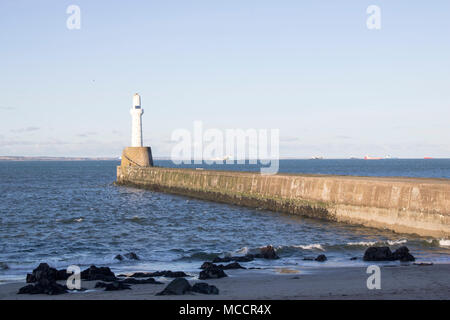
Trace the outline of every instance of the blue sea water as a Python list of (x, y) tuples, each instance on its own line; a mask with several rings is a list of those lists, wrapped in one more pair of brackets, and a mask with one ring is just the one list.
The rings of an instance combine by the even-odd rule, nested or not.
[[(257, 251), (261, 246), (273, 245), (282, 259), (271, 261), (256, 260), (245, 265), (265, 268), (315, 266), (319, 262), (303, 261), (304, 257), (313, 257), (324, 252), (329, 260), (320, 266), (344, 266), (365, 264), (360, 260), (350, 261), (351, 257), (361, 257), (368, 246), (376, 244), (397, 247), (405, 244), (420, 261), (450, 262), (450, 240), (436, 239), (392, 233), (388, 231), (310, 219), (279, 213), (246, 208), (114, 185), (118, 161), (2, 161), (0, 167), (0, 282), (20, 280), (40, 262), (46, 262), (61, 269), (74, 264), (85, 267), (91, 264), (111, 266), (114, 272), (170, 270), (181, 270), (195, 274), (201, 264), (217, 255), (232, 254), (238, 255)], [(280, 160), (280, 172), (374, 176), (400, 176), (450, 178), (450, 159), (422, 160), (391, 159), (376, 161), (352, 160)], [(183, 165), (183, 167), (203, 167), (207, 169), (236, 170), (258, 170), (258, 166), (242, 165)], [(142, 259), (118, 261), (114, 257), (132, 251)], [(172, 161), (156, 161), (155, 165), (173, 167)]]

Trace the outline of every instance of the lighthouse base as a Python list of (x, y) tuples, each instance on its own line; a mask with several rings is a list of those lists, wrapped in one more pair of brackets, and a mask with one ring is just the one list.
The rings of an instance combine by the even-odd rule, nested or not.
[(143, 167), (149, 167), (153, 166), (152, 152), (150, 147), (126, 147), (122, 153), (121, 166), (124, 167), (132, 166)]

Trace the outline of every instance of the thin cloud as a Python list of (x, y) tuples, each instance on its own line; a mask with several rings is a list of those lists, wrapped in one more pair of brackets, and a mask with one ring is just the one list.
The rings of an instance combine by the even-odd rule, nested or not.
[(352, 139), (352, 137), (343, 135), (339, 135), (335, 136), (335, 138), (340, 139), (347, 140)]
[(38, 127), (33, 126), (29, 126), (29, 127), (17, 129), (12, 129), (11, 132), (18, 133), (31, 132), (36, 131), (41, 129)]
[(77, 134), (78, 137), (82, 137), (84, 138), (96, 135), (98, 134), (95, 132), (87, 132), (83, 133)]
[(280, 137), (280, 141), (283, 142), (297, 142), (301, 140), (297, 137)]

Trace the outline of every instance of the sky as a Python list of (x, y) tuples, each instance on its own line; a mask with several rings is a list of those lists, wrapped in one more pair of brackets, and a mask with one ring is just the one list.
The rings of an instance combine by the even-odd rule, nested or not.
[[(205, 128), (230, 129), (280, 129), (280, 157), (307, 157), (318, 155), (330, 158), (371, 155), (413, 158), (450, 156), (450, 2), (446, 0), (428, 2), (399, 0), (328, 0), (312, 1), (220, 0), (116, 1), (70, 0), (39, 1), (1, 0), (0, 8), (0, 155), (23, 156), (95, 156), (118, 157), (124, 147), (130, 145), (132, 96), (136, 91), (142, 96), (144, 144), (152, 146), (153, 156), (169, 156), (172, 148), (171, 133), (182, 128), (192, 130), (194, 121), (202, 121)], [(367, 7), (376, 4), (381, 10), (381, 30), (367, 29)], [(65, 12), (70, 4), (80, 7), (80, 29), (68, 29), (66, 23), (70, 15)]]

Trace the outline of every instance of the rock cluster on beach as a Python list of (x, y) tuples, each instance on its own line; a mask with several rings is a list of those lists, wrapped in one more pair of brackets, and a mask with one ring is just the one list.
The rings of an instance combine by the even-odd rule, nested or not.
[(111, 271), (109, 267), (96, 267), (94, 264), (87, 269), (81, 272), (81, 278), (82, 280), (91, 281), (102, 281), (111, 282), (117, 280), (115, 274)]
[(402, 262), (406, 262), (415, 261), (415, 258), (409, 253), (409, 249), (405, 246), (403, 246), (392, 252), (389, 247), (371, 247), (366, 250), (363, 259), (365, 261), (394, 261), (398, 260)]
[[(168, 270), (152, 272), (137, 272), (127, 275), (123, 274), (116, 276), (109, 267), (99, 267), (92, 265), (80, 273), (81, 280), (90, 281), (97, 281), (94, 288), (102, 288), (106, 291), (131, 290), (131, 285), (144, 284), (163, 284), (153, 278), (155, 277), (175, 278), (158, 295), (178, 295), (190, 293), (219, 294), (219, 288), (202, 282), (191, 284), (185, 278), (190, 276), (182, 271), (174, 271)], [(69, 275), (66, 270), (58, 270), (51, 267), (46, 263), (42, 263), (26, 277), (27, 285), (19, 289), (19, 294), (41, 294), (56, 295), (68, 292), (67, 286), (56, 282), (68, 279)], [(224, 278), (228, 276), (223, 270), (240, 269), (256, 269), (243, 267), (239, 262), (250, 262), (257, 258), (262, 259), (280, 259), (272, 245), (260, 248), (260, 253), (241, 256), (216, 257), (211, 261), (204, 262), (200, 267), (199, 280)], [(416, 260), (405, 245), (392, 252), (389, 247), (370, 247), (364, 252), (363, 261), (396, 261), (407, 262)], [(323, 253), (314, 258), (304, 258), (304, 260), (323, 262), (329, 260)], [(127, 259), (140, 259), (137, 255), (131, 252)], [(356, 256), (350, 260), (357, 260)]]
[(279, 259), (279, 257), (276, 253), (276, 250), (270, 245), (268, 245), (268, 246), (260, 248), (260, 252), (256, 254), (247, 254), (244, 256), (232, 256), (222, 257), (224, 258), (218, 257), (214, 258), (212, 262), (215, 263), (228, 263), (233, 261), (236, 262), (248, 262), (252, 261), (256, 258), (265, 259), (271, 259), (269, 260)]
[[(58, 284), (57, 281), (68, 279), (69, 275), (66, 270), (59, 270), (52, 268), (46, 263), (41, 263), (31, 274), (27, 274), (26, 281), (28, 283), (33, 283), (19, 289), (19, 294), (47, 294), (51, 295), (62, 294), (68, 292), (67, 286)], [(93, 265), (79, 273), (81, 280), (90, 281), (98, 281), (95, 287), (98, 288), (105, 288), (105, 291), (131, 289), (129, 285), (134, 284), (163, 284), (148, 276), (147, 279), (136, 279), (132, 277), (127, 277), (124, 279), (118, 279), (109, 267), (97, 267)], [(171, 271), (163, 271), (162, 274), (178, 274)]]
[(213, 285), (209, 285), (206, 283), (195, 283), (192, 287), (186, 279), (182, 278), (178, 278), (170, 282), (165, 289), (156, 295), (181, 295), (193, 292), (205, 294), (215, 294), (215, 295), (219, 294), (219, 289)]
[(215, 279), (220, 278), (227, 277), (227, 276), (223, 270), (223, 269), (214, 264), (210, 264), (212, 265), (207, 266), (204, 270), (200, 272), (199, 277), (200, 280), (211, 279)]
[(239, 264), (240, 263), (235, 262), (225, 265), (219, 264), (221, 265), (217, 265), (211, 262), (204, 262), (200, 268), (201, 269), (206, 269), (209, 267), (214, 267), (219, 268), (224, 270), (235, 269), (247, 269)]
[(135, 278), (152, 277), (165, 277), (172, 278), (185, 277), (189, 276), (185, 273), (181, 271), (176, 271), (164, 270), (166, 271), (146, 272), (137, 272), (127, 276), (128, 275), (119, 275), (119, 277), (131, 277)]
[(28, 274), (26, 279), (27, 283), (36, 283), (34, 284), (30, 284), (20, 288), (18, 294), (42, 294), (55, 295), (62, 294), (67, 292), (67, 287), (57, 283), (58, 277), (59, 272), (54, 268), (49, 267), (49, 265), (45, 263), (41, 263), (37, 268), (33, 270), (32, 274)]

